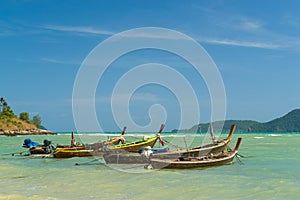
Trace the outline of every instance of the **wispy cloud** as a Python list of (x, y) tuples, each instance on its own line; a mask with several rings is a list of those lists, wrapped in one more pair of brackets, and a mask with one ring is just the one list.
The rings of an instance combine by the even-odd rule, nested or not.
[(49, 58), (41, 58), (42, 61), (45, 62), (60, 64), (72, 65), (77, 64), (75, 65), (81, 64), (80, 62), (70, 61), (64, 60), (60, 60)]
[(257, 48), (268, 49), (278, 49), (282, 46), (276, 44), (270, 43), (257, 42), (241, 41), (230, 40), (224, 39), (225, 40), (219, 39), (204, 39), (206, 40), (201, 40), (201, 42), (213, 44), (226, 45), (234, 46), (247, 47)]
[[(281, 45), (270, 42), (248, 41), (224, 39), (214, 39), (208, 38), (210, 39), (198, 39), (199, 42), (201, 42), (219, 45), (226, 45), (235, 46), (256, 48), (269, 49), (278, 49), (282, 47)], [(182, 40), (187, 39), (184, 37), (177, 34), (173, 34), (170, 32), (165, 32), (160, 29), (154, 29), (149, 29), (145, 31), (145, 29), (137, 29), (133, 32), (126, 32), (122, 34), (122, 37), (135, 38), (165, 39), (172, 40)], [(262, 21), (249, 19), (244, 17), (240, 17), (224, 22), (223, 26), (231, 27), (233, 29), (241, 31), (254, 32), (258, 32), (262, 33), (266, 31), (263, 26), (264, 23)], [(50, 25), (46, 25), (41, 28), (52, 30), (68, 32), (89, 34), (106, 35), (114, 35), (114, 32), (96, 28), (88, 26), (70, 26)], [(52, 63), (71, 64), (79, 64), (77, 63), (66, 63), (66, 62), (53, 59), (44, 58), (43, 61), (54, 62)]]
[(126, 32), (122, 34), (122, 37), (135, 38), (140, 38), (157, 39), (176, 40), (186, 40), (186, 37), (183, 35), (176, 33), (170, 32), (172, 31), (164, 31), (164, 29), (158, 28), (153, 27), (152, 29), (151, 27), (148, 29), (136, 29), (132, 32)]
[(51, 25), (44, 25), (46, 26), (41, 26), (41, 28), (48, 29), (48, 30), (61, 31), (67, 32), (84, 33), (92, 34), (103, 35), (113, 35), (114, 33), (110, 31), (99, 29), (93, 28), (95, 27), (85, 26), (69, 26)]
[(235, 25), (236, 29), (244, 30), (245, 31), (252, 32), (263, 31), (264, 29), (264, 23), (260, 21), (255, 20), (251, 20), (243, 18), (239, 23)]
[[(161, 29), (159, 28), (151, 28), (146, 30), (137, 28), (133, 31), (135, 32), (126, 32), (122, 33), (122, 37), (135, 38), (143, 38), (164, 39), (170, 39), (168, 40), (177, 39), (186, 39), (182, 36), (177, 35), (179, 34), (174, 34), (167, 32), (161, 31)], [(89, 26), (71, 26), (51, 25), (43, 25), (45, 26), (40, 26), (40, 28), (56, 31), (70, 32), (78, 34), (82, 33), (85, 34), (108, 35), (109, 36), (116, 34), (117, 32), (108, 31), (108, 30), (99, 29)]]

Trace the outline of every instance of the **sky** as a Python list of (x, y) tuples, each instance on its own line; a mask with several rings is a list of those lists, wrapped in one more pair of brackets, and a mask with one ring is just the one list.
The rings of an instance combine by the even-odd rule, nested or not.
[[(263, 123), (281, 116), (294, 109), (299, 108), (300, 98), (300, 85), (298, 81), (300, 73), (300, 26), (299, 1), (240, 1), (236, 0), (224, 1), (154, 1), (98, 1), (14, 0), (2, 0), (0, 4), (0, 43), (1, 73), (0, 96), (5, 98), (16, 114), (25, 111), (32, 116), (39, 114), (45, 127), (55, 132), (74, 131), (78, 129), (74, 114), (74, 104), (79, 105), (79, 99), (74, 100), (73, 91), (83, 63), (97, 46), (117, 34), (128, 30), (146, 27), (157, 27), (179, 32), (191, 38), (201, 45), (216, 65), (225, 90), (226, 119), (256, 120)], [(155, 49), (144, 49), (137, 51), (133, 51), (121, 56), (107, 67), (94, 92), (94, 101), (95, 114), (103, 131), (119, 131), (126, 125), (128, 131), (136, 131), (136, 128), (122, 123), (126, 115), (111, 104), (112, 96), (116, 84), (138, 66), (149, 63), (157, 63), (169, 66), (170, 72), (176, 71), (188, 81), (198, 100), (198, 108), (191, 103), (184, 111), (180, 110), (181, 103), (185, 101), (179, 98), (190, 99), (188, 95), (181, 97), (169, 88), (180, 88), (182, 83), (175, 80), (176, 73), (163, 73), (159, 70), (152, 74), (144, 72), (141, 76), (131, 77), (126, 83), (133, 84), (140, 80), (149, 80), (148, 84), (141, 85), (131, 94), (128, 105), (126, 94), (120, 93), (114, 96), (117, 105), (127, 106), (132, 120), (146, 131), (157, 131), (161, 122), (166, 124), (165, 131), (179, 128), (191, 128), (186, 126), (180, 127), (181, 120), (193, 122), (194, 114), (199, 111), (199, 122), (206, 123), (212, 120), (212, 96), (206, 81), (186, 60), (172, 53)], [(131, 36), (137, 38), (154, 38), (171, 46), (180, 40), (169, 36), (150, 33)], [(150, 78), (157, 76), (161, 80), (174, 80), (170, 85), (150, 84)], [(90, 115), (84, 116), (82, 124), (89, 125)], [(100, 131), (95, 126), (85, 131)], [(103, 59), (99, 58), (98, 68)], [(153, 126), (147, 126), (153, 120)], [(183, 119), (182, 112), (187, 112)], [(86, 104), (91, 104), (89, 99)], [(153, 130), (154, 125), (157, 129)]]

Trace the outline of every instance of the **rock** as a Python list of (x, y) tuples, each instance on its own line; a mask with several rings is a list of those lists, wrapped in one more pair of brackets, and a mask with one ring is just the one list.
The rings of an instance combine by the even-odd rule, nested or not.
[(53, 135), (57, 133), (54, 133), (48, 130), (36, 129), (28, 129), (26, 130), (0, 130), (0, 135), (12, 136), (21, 135), (45, 135), (49, 134)]

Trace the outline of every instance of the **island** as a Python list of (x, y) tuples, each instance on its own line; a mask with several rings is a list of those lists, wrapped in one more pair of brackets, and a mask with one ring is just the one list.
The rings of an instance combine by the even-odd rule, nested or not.
[(57, 134), (53, 132), (46, 129), (41, 123), (41, 119), (39, 115), (35, 115), (30, 121), (29, 113), (27, 112), (22, 112), (17, 116), (16, 116), (11, 108), (2, 96), (0, 99), (0, 135), (12, 136), (21, 135), (32, 135), (53, 134)]
[[(217, 121), (212, 123), (212, 127), (213, 126), (215, 130), (220, 130), (223, 125), (222, 133), (223, 132), (229, 132), (231, 125), (234, 124), (236, 125), (236, 132), (250, 133), (269, 132), (300, 132), (300, 109), (295, 109), (283, 116), (267, 122), (259, 122), (251, 120), (233, 120)], [(179, 130), (175, 129), (171, 131), (175, 133), (178, 132), (191, 132), (189, 133), (195, 132), (199, 133), (200, 132), (208, 132), (209, 130), (210, 123), (201, 123), (195, 125), (189, 129)]]

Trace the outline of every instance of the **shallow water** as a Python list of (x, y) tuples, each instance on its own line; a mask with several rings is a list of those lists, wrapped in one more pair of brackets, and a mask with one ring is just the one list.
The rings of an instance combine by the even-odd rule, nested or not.
[[(299, 199), (300, 187), (300, 147), (300, 134), (285, 133), (281, 134), (267, 134), (235, 134), (230, 145), (233, 149), (238, 136), (243, 138), (239, 152), (243, 157), (239, 157), (244, 164), (240, 165), (237, 160), (231, 165), (201, 169), (178, 170), (174, 169), (153, 170), (146, 170), (140, 165), (114, 165), (110, 167), (103, 164), (101, 160), (96, 162), (93, 157), (87, 158), (73, 158), (65, 159), (43, 158), (32, 158), (17, 155), (12, 157), (11, 153), (26, 151), (21, 146), (26, 136), (12, 137), (0, 136), (0, 199), (121, 199)], [(183, 147), (187, 144), (197, 145), (202, 136), (196, 135), (191, 135), (183, 140), (182, 135), (177, 136), (173, 134), (164, 136), (166, 140)], [(66, 144), (70, 143), (70, 136), (62, 134), (53, 136), (29, 136), (33, 140), (41, 143), (45, 139), (50, 139), (53, 143)], [(95, 135), (91, 134), (83, 137), (76, 135), (77, 141), (86, 142), (107, 138), (107, 136)], [(227, 136), (221, 134), (221, 139)], [(78, 166), (74, 163), (83, 164)]]

